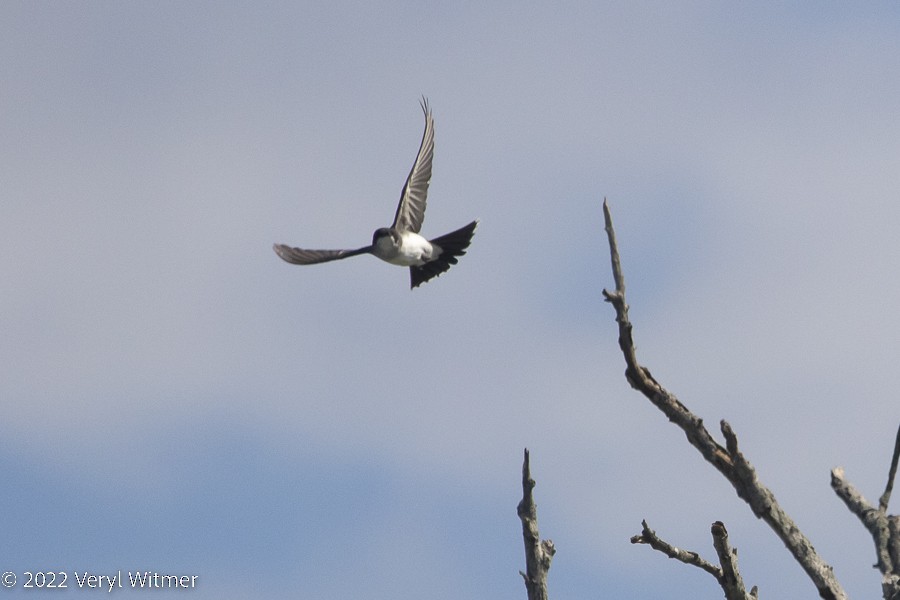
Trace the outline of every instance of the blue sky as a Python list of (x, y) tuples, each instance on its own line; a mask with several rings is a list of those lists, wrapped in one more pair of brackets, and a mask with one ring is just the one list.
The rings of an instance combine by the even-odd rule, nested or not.
[[(617, 227), (640, 356), (658, 378), (711, 426), (727, 418), (765, 481), (856, 598), (879, 594), (872, 542), (827, 486), (836, 465), (874, 502), (882, 491), (899, 416), (890, 384), (900, 346), (897, 230), (900, 225), (900, 15), (893, 3), (487, 3), (4, 3), (0, 9), (0, 257), (0, 403), (0, 466), (3, 474), (0, 570), (133, 571), (198, 574), (201, 584), (194, 598), (524, 598), (522, 537), (517, 516), (522, 448), (530, 447), (542, 533), (558, 546), (549, 581), (555, 598), (654, 598), (677, 589), (686, 597), (720, 597), (711, 577), (627, 542), (645, 518), (666, 540), (713, 558), (708, 526), (722, 519), (739, 553), (745, 581), (767, 598), (816, 597), (814, 589), (777, 540), (667, 421), (625, 383), (612, 310), (599, 293), (611, 284), (600, 202), (608, 197)], [(285, 264), (270, 249), (274, 241), (310, 247), (358, 247), (389, 222), (421, 138), (420, 95), (430, 98), (436, 122), (435, 162), (424, 234), (437, 237), (478, 217), (481, 223), (469, 252), (450, 272), (411, 293), (406, 271), (367, 257), (303, 269)]]

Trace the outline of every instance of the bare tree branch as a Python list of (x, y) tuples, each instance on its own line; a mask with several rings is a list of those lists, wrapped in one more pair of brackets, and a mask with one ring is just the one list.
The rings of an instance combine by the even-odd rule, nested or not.
[(719, 558), (722, 574), (719, 582), (724, 592), (727, 600), (746, 600), (757, 597), (755, 593), (748, 594), (737, 566), (737, 550), (730, 547), (726, 528), (722, 522), (718, 521), (712, 524), (711, 529), (713, 544)]
[(721, 568), (706, 561), (695, 552), (681, 549), (663, 540), (651, 529), (645, 519), (642, 523), (642, 533), (631, 538), (631, 544), (646, 544), (669, 557), (689, 565), (695, 566), (712, 575), (723, 589), (727, 600), (751, 600), (756, 598), (756, 588), (747, 593), (737, 567), (737, 552), (729, 547), (727, 532), (721, 522), (714, 522), (711, 529), (713, 545), (719, 557)]
[[(888, 516), (889, 540), (888, 551), (894, 566), (893, 571), (889, 574), (885, 574), (883, 580), (883, 586), (890, 586), (885, 588), (884, 598), (892, 600), (900, 600), (900, 564), (900, 516), (894, 515)], [(891, 590), (890, 594), (886, 593), (888, 589)]]
[(706, 561), (696, 552), (681, 549), (672, 545), (658, 537), (655, 531), (651, 530), (648, 525), (646, 520), (642, 520), (642, 534), (633, 536), (630, 540), (632, 544), (646, 544), (669, 557), (689, 565), (695, 566), (705, 571), (710, 574), (718, 580), (722, 579), (722, 570), (714, 565)]
[(614, 306), (619, 330), (619, 344), (626, 362), (625, 375), (630, 384), (647, 398), (684, 432), (688, 440), (706, 460), (728, 479), (740, 497), (748, 503), (756, 516), (765, 521), (781, 540), (815, 585), (821, 598), (828, 600), (844, 600), (847, 596), (834, 575), (833, 570), (817, 553), (811, 543), (779, 505), (771, 491), (758, 481), (755, 471), (747, 459), (738, 451), (737, 438), (726, 421), (721, 423), (722, 432), (726, 439), (727, 448), (715, 441), (699, 417), (690, 412), (674, 395), (662, 387), (637, 360), (633, 338), (633, 328), (628, 316), (628, 308), (625, 297), (625, 283), (608, 203), (604, 200), (603, 206), (606, 232), (608, 237), (613, 274), (616, 286), (614, 291), (603, 290), (604, 298)]
[(879, 501), (879, 508), (881, 512), (886, 513), (890, 498), (898, 466), (898, 459), (900, 459), (900, 427), (898, 427), (894, 450), (888, 478), (885, 490)]
[(831, 485), (835, 492), (853, 514), (857, 516), (873, 538), (876, 551), (876, 566), (882, 574), (882, 585), (883, 597), (887, 600), (900, 600), (900, 517), (886, 513), (897, 469), (898, 457), (900, 453), (900, 429), (895, 445), (885, 491), (880, 498), (878, 509), (869, 503), (855, 487), (844, 479), (844, 471), (839, 467), (832, 470)]
[(856, 488), (844, 479), (844, 472), (842, 468), (838, 467), (831, 472), (831, 486), (835, 492), (853, 514), (857, 516), (872, 536), (875, 544), (877, 560), (876, 566), (883, 575), (893, 572), (895, 566), (889, 551), (890, 533), (887, 515), (870, 504)]
[(524, 459), (522, 471), (522, 477), (523, 497), (517, 508), (517, 513), (522, 522), (526, 559), (526, 572), (520, 572), (525, 582), (528, 600), (547, 600), (548, 596), (547, 585), (547, 577), (552, 559), (555, 553), (555, 547), (551, 540), (540, 540), (537, 521), (537, 513), (532, 492), (536, 484), (530, 474), (530, 460), (528, 448), (524, 452)]

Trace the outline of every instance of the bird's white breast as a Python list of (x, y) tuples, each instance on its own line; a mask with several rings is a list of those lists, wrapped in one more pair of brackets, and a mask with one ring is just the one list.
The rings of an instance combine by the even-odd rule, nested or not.
[(377, 243), (380, 247), (381, 252), (379, 253), (384, 260), (392, 264), (403, 266), (420, 266), (434, 258), (434, 247), (427, 239), (418, 234), (410, 232), (402, 232), (399, 247), (394, 246), (389, 236), (379, 239)]

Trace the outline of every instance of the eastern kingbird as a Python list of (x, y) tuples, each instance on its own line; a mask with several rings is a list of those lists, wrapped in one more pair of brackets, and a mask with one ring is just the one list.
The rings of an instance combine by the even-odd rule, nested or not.
[(371, 245), (353, 250), (308, 250), (275, 243), (274, 250), (285, 262), (301, 265), (317, 264), (363, 254), (371, 254), (391, 264), (410, 267), (411, 289), (447, 271), (468, 248), (477, 225), (477, 220), (457, 230), (429, 241), (419, 234), (424, 218), (427, 192), (431, 177), (434, 142), (434, 127), (432, 115), (425, 97), (420, 101), (425, 117), (425, 129), (418, 154), (403, 188), (393, 224), (389, 227), (379, 228), (374, 232)]

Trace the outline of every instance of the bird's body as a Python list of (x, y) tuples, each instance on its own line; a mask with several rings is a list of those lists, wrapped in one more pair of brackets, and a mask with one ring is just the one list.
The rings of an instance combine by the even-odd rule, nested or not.
[(375, 237), (372, 254), (377, 257), (389, 263), (400, 266), (421, 266), (437, 257), (441, 253), (441, 248), (436, 248), (425, 238), (417, 233), (409, 232), (392, 232), (387, 227), (377, 230), (383, 234)]
[(274, 251), (285, 261), (293, 264), (306, 265), (332, 261), (362, 254), (371, 254), (391, 264), (410, 268), (411, 289), (448, 270), (450, 266), (458, 262), (457, 257), (465, 254), (477, 225), (477, 220), (455, 231), (430, 241), (419, 234), (424, 217), (433, 156), (434, 138), (433, 118), (427, 103), (423, 98), (422, 105), (426, 120), (426, 125), (419, 151), (403, 189), (393, 224), (389, 227), (376, 229), (371, 245), (353, 250), (307, 250), (280, 244), (274, 244)]

